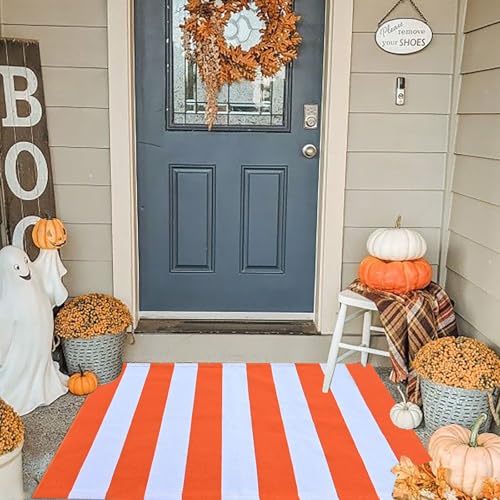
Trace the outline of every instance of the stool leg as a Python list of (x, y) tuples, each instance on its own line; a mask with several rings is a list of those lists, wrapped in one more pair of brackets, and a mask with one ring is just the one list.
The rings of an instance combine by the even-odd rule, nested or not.
[(347, 307), (345, 304), (341, 304), (334, 332), (333, 333), (328, 357), (327, 366), (324, 379), (323, 388), (323, 393), (328, 393), (334, 373), (337, 361), (339, 349), (339, 345), (342, 337), (346, 315)]
[[(368, 311), (364, 313), (363, 319), (362, 342), (362, 346), (366, 347), (370, 347), (370, 343), (371, 331), (370, 329), (372, 324), (372, 311)], [(361, 363), (364, 368), (367, 365), (369, 352), (361, 352)]]

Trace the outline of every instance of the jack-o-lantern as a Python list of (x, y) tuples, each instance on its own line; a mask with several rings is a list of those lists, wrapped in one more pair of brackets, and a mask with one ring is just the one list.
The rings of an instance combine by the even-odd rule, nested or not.
[(42, 218), (38, 220), (33, 229), (32, 236), (35, 246), (41, 249), (52, 250), (61, 248), (67, 242), (67, 235), (66, 230), (62, 222), (56, 218)]

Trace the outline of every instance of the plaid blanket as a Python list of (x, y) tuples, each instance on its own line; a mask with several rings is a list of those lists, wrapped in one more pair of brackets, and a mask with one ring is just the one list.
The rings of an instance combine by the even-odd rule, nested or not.
[(375, 302), (380, 315), (380, 319), (386, 333), (392, 365), (391, 380), (396, 383), (407, 380), (407, 394), (410, 401), (420, 402), (420, 391), (416, 373), (410, 366), (419, 349), (429, 341), (446, 336), (458, 334), (452, 301), (447, 294), (438, 284), (431, 282), (427, 288), (402, 295), (379, 291), (368, 288), (357, 280), (350, 285), (349, 289)]

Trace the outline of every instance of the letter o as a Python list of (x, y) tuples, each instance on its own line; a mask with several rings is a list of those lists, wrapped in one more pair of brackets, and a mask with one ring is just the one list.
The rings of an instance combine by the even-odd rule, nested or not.
[[(47, 163), (41, 150), (34, 144), (26, 141), (22, 141), (13, 145), (7, 153), (5, 160), (5, 175), (8, 186), (14, 195), (23, 200), (34, 200), (41, 196), (47, 187), (48, 179), (48, 170)], [(28, 191), (22, 188), (19, 181), (16, 168), (18, 156), (23, 151), (29, 152), (34, 159), (36, 168), (37, 179), (36, 184), (32, 190)]]
[(40, 217), (35, 215), (30, 215), (32, 216), (27, 216), (20, 220), (15, 227), (12, 237), (12, 245), (24, 250), (24, 238), (25, 232), (28, 227), (36, 224)]

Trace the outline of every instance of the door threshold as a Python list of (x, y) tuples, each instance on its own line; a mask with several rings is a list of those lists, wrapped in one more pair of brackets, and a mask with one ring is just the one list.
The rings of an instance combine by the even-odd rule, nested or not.
[(141, 319), (136, 329), (136, 333), (177, 334), (234, 334), (301, 335), (317, 335), (319, 334), (313, 321), (285, 321), (251, 320), (244, 321), (232, 320), (205, 320), (189, 319), (185, 320), (179, 319)]
[(216, 311), (212, 312), (200, 311), (141, 311), (138, 316), (142, 319), (173, 320), (192, 320), (215, 321), (221, 320), (240, 321), (301, 321), (308, 321), (314, 319), (314, 313), (310, 312), (222, 312)]

